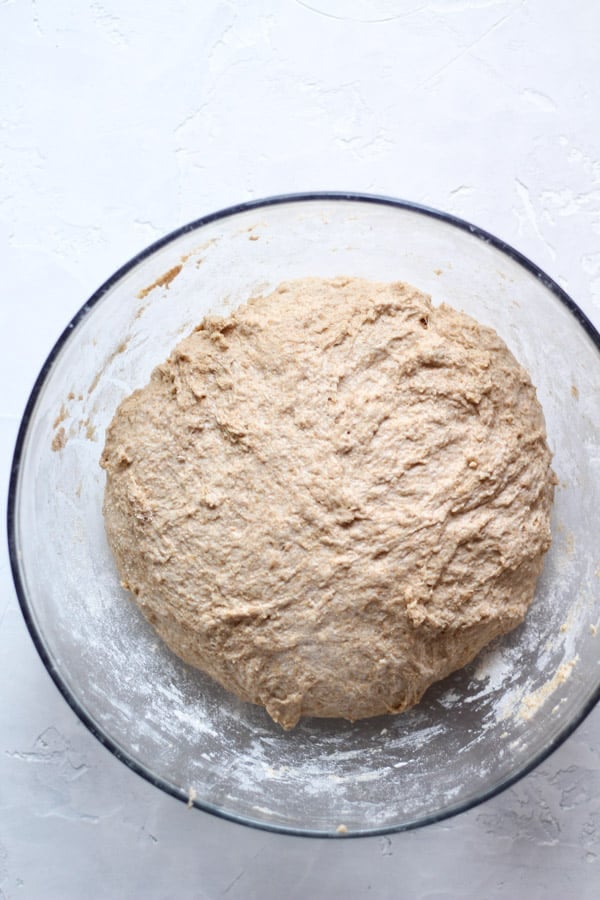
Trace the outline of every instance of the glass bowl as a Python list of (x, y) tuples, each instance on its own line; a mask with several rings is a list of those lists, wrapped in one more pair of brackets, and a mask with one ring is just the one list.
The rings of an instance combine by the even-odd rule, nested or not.
[[(33, 640), (59, 689), (90, 730), (126, 764), (160, 788), (203, 809), (237, 821), (279, 831), (307, 835), (365, 835), (405, 829), (439, 820), (484, 800), (516, 780), (545, 758), (581, 721), (599, 696), (600, 463), (597, 416), (600, 385), (600, 336), (562, 289), (514, 249), (474, 226), (437, 211), (386, 198), (351, 194), (288, 195), (238, 206), (193, 222), (149, 247), (110, 278), (80, 310), (53, 348), (28, 401), (16, 447), (9, 498), (9, 545), (16, 588)], [(545, 413), (558, 484), (553, 515), (553, 539), (533, 605), (523, 625), (485, 650), (474, 663), (429, 690), (420, 705), (404, 714), (358, 722), (306, 720), (286, 734), (260, 708), (242, 703), (168, 652), (121, 587), (102, 524), (103, 473), (98, 464), (106, 428), (121, 398), (148, 381), (151, 371), (206, 314), (227, 311), (250, 296), (296, 277), (350, 275), (383, 281), (404, 280), (494, 327), (530, 373)]]

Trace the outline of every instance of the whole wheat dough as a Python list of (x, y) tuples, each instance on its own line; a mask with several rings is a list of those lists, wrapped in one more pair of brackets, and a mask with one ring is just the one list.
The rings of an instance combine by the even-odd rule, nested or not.
[(433, 307), (428, 297), (403, 283), (375, 284), (356, 278), (287, 282), (267, 297), (256, 297), (228, 317), (206, 319), (153, 373), (149, 384), (122, 402), (109, 429), (101, 463), (107, 472), (104, 509), (107, 533), (123, 582), (170, 649), (245, 700), (264, 705), (273, 719), (289, 729), (303, 716), (358, 718), (403, 711), (418, 701), (428, 686), (470, 661), (489, 640), (512, 629), (525, 617), (550, 539), (549, 517), (554, 487), (542, 411), (528, 376), (493, 330), (446, 306)]

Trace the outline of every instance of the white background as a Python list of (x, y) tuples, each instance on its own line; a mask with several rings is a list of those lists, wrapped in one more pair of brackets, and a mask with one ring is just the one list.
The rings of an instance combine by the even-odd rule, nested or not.
[[(185, 222), (238, 201), (294, 190), (335, 189), (386, 193), (438, 207), (472, 220), (518, 247), (561, 283), (598, 326), (600, 315), (600, 6), (593, 0), (255, 0), (151, 2), (147, 0), (0, 0), (0, 450), (4, 500), (17, 424), (36, 374), (59, 333), (83, 302), (115, 269), (148, 243)], [(179, 804), (125, 769), (80, 725), (56, 690), (33, 649), (16, 601), (3, 540), (0, 575), (0, 898), (228, 898), (410, 898), (414, 900), (597, 898), (600, 881), (600, 709), (538, 770), (495, 799), (451, 821), (389, 838), (325, 841), (272, 835), (225, 822)]]

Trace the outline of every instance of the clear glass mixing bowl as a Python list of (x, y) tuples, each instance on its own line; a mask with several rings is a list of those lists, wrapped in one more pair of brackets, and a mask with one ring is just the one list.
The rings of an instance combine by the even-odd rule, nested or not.
[[(555, 283), (509, 246), (463, 221), (407, 203), (369, 196), (320, 194), (282, 197), (243, 205), (201, 219), (159, 241), (122, 268), (84, 305), (53, 348), (28, 401), (16, 448), (9, 503), (9, 543), (17, 592), (34, 641), (57, 686), (90, 730), (124, 762), (159, 787), (202, 808), (242, 822), (281, 831), (314, 835), (367, 834), (403, 829), (435, 821), (482, 801), (522, 776), (564, 740), (596, 702), (600, 691), (599, 614), (600, 455), (597, 417), (600, 392), (600, 337), (576, 306)], [(243, 704), (170, 654), (121, 588), (105, 536), (101, 509), (105, 476), (98, 464), (106, 428), (120, 400), (149, 379), (151, 370), (205, 314), (227, 311), (255, 292), (270, 290), (283, 280), (304, 276), (356, 275), (376, 280), (404, 280), (494, 327), (531, 374), (545, 412), (558, 484), (553, 519), (554, 540), (526, 623), (488, 649), (473, 664), (430, 690), (419, 706), (402, 715), (357, 722), (307, 720), (286, 734), (260, 708)]]

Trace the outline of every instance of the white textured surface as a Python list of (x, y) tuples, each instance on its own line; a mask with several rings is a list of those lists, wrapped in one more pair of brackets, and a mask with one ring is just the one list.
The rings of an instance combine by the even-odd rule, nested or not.
[[(596, 125), (600, 98), (600, 7), (586, 0), (566, 4), (551, 0), (305, 0), (190, 3), (95, 2), (5, 1), (0, 3), (0, 241), (2, 251), (0, 448), (4, 482), (24, 401), (48, 350), (68, 320), (101, 281), (150, 240), (193, 218), (244, 199), (293, 190), (344, 189), (388, 193), (436, 206), (473, 220), (521, 249), (564, 285), (593, 321), (600, 326), (600, 139)], [(0, 602), (0, 678), (4, 687), (0, 715), (0, 898), (165, 897), (199, 898), (410, 897), (416, 900), (596, 897), (600, 874), (600, 709), (595, 710), (580, 729), (538, 770), (486, 805), (435, 827), (385, 838), (329, 842), (268, 835), (191, 811), (130, 773), (86, 732), (58, 694), (35, 653), (18, 608), (2, 547)]]

